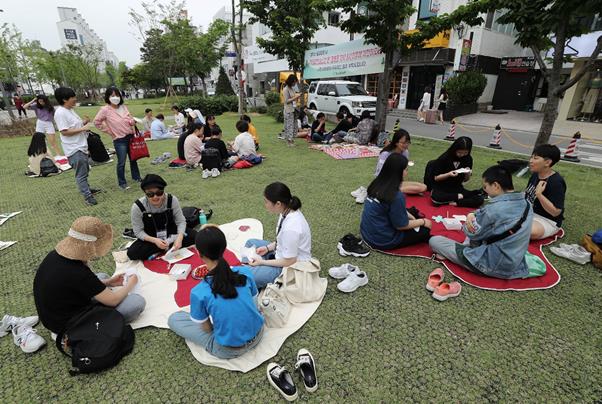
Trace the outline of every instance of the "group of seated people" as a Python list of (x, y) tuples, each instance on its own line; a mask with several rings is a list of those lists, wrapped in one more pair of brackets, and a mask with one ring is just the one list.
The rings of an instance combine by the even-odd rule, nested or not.
[(326, 115), (322, 112), (317, 113), (311, 125), (309, 123), (309, 118), (312, 114), (308, 108), (304, 107), (299, 113), (297, 138), (306, 138), (314, 142), (327, 144), (340, 143), (350, 143), (362, 145), (377, 144), (378, 140), (378, 132), (376, 124), (369, 111), (363, 111), (359, 119), (352, 114), (345, 114), (341, 112), (336, 114), (337, 125), (331, 130), (327, 132), (326, 127)]
[[(471, 271), (493, 277), (510, 279), (526, 277), (528, 273), (525, 257), (530, 240), (538, 240), (552, 236), (560, 230), (563, 220), (566, 185), (561, 175), (551, 168), (560, 160), (560, 150), (555, 146), (547, 144), (536, 146), (528, 163), (532, 174), (524, 192), (514, 191), (512, 175), (505, 167), (498, 165), (489, 168), (482, 174), (482, 190), (468, 190), (462, 185), (470, 179), (473, 163), (471, 155), (472, 141), (467, 137), (460, 137), (439, 157), (427, 164), (425, 172), (425, 184), (413, 183), (404, 189), (404, 180), (408, 170), (407, 147), (409, 136), (404, 130), (396, 131), (392, 142), (384, 148), (377, 164), (376, 177), (368, 188), (360, 225), (361, 236), (370, 247), (381, 250), (390, 250), (426, 242), (430, 244), (433, 252)], [(416, 212), (408, 211), (405, 194), (423, 193), (427, 189), (431, 191), (432, 204), (436, 206), (449, 205), (479, 208), (468, 216), (463, 228), (466, 239), (462, 244), (441, 236), (431, 236), (432, 221), (428, 218), (417, 217)], [(401, 138), (406, 142), (406, 146), (399, 146)]]

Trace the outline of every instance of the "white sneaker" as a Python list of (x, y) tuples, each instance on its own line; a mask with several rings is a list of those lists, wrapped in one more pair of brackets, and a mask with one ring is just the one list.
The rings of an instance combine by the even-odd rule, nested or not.
[(365, 286), (368, 282), (368, 277), (366, 273), (362, 271), (354, 271), (348, 275), (345, 279), (336, 286), (341, 292), (349, 293), (353, 292), (361, 286)]
[(0, 322), (0, 337), (4, 336), (11, 332), (13, 328), (17, 326), (24, 325), (31, 327), (35, 326), (39, 321), (39, 316), (19, 317), (9, 315), (5, 315)]
[(561, 242), (560, 247), (550, 247), (550, 251), (556, 255), (570, 260), (579, 264), (584, 265), (591, 261), (591, 253), (586, 250), (582, 247), (576, 244), (570, 245), (565, 244)]
[(328, 141), (328, 144), (334, 144), (336, 140), (334, 137), (332, 138)]
[(28, 353), (32, 353), (38, 350), (46, 344), (45, 340), (40, 336), (37, 333), (34, 329), (27, 325), (19, 325), (12, 328), (13, 339), (14, 343), (21, 348), (23, 352)]
[(202, 178), (205, 179), (207, 179), (210, 175), (211, 177), (211, 171), (207, 169), (205, 169), (204, 171), (203, 169)]
[(211, 171), (211, 176), (214, 178), (220, 175), (220, 171), (216, 168), (213, 168)]
[(329, 275), (333, 278), (336, 279), (344, 279), (348, 277), (351, 273), (360, 272), (359, 268), (356, 266), (347, 263), (344, 264), (338, 267), (333, 267), (328, 270)]
[(363, 204), (365, 201), (367, 197), (367, 189), (364, 188), (356, 197), (355, 202), (359, 204)]
[(366, 188), (364, 186), (360, 186), (359, 188), (355, 190), (350, 193), (352, 197), (356, 198), (364, 192), (366, 191)]

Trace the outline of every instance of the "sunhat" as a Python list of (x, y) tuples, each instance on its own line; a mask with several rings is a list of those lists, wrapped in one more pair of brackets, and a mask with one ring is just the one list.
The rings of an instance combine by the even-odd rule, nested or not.
[(99, 218), (87, 216), (83, 216), (75, 220), (71, 226), (65, 238), (59, 242), (55, 248), (60, 255), (66, 258), (74, 260), (86, 261), (106, 255), (111, 250), (113, 239), (112, 225), (103, 223)]

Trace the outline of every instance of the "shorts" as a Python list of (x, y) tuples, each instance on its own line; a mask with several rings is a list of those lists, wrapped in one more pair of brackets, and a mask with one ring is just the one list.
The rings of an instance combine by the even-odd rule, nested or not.
[(542, 238), (547, 238), (557, 233), (560, 229), (555, 222), (551, 220), (540, 215), (533, 213), (533, 221), (539, 223), (544, 229), (544, 234)]
[(55, 134), (55, 130), (54, 125), (52, 121), (45, 121), (38, 119), (36, 123), (36, 127), (35, 131), (38, 132), (48, 134)]

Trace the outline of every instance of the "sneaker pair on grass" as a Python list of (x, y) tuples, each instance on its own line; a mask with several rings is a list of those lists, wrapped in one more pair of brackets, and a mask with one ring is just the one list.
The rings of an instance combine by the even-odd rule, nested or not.
[(215, 168), (211, 169), (213, 170), (209, 170), (207, 169), (203, 170), (202, 177), (204, 179), (208, 179), (206, 178), (212, 177), (214, 178), (219, 176), (220, 174), (220, 173), (219, 169)]
[[(270, 363), (267, 367), (267, 377), (270, 384), (288, 401), (295, 401), (298, 397), (298, 391), (291, 374), (285, 367), (275, 363)], [(309, 351), (305, 349), (300, 349), (297, 355), (295, 369), (299, 371), (306, 391), (312, 393), (316, 391), (318, 387), (316, 368), (315, 361), (313, 357)]]
[(364, 186), (360, 186), (359, 188), (352, 192), (351, 193), (351, 197), (352, 195), (355, 199), (356, 203), (361, 204), (365, 203), (364, 202), (367, 197), (367, 190)]
[(364, 244), (362, 240), (358, 238), (351, 234), (347, 234), (342, 238), (338, 241), (337, 248), (341, 256), (366, 257), (369, 255), (370, 251)]
[(365, 286), (368, 282), (368, 277), (366, 273), (362, 271), (356, 266), (346, 263), (338, 267), (330, 268), (328, 272), (331, 277), (335, 279), (344, 279), (336, 287), (341, 291), (347, 293), (353, 292), (362, 286)]
[(574, 244), (570, 244), (560, 243), (558, 247), (554, 246), (550, 247), (550, 251), (556, 255), (570, 260), (577, 263), (581, 265), (585, 265), (591, 261), (591, 253), (581, 246)]
[(14, 343), (21, 348), (24, 353), (31, 353), (35, 352), (41, 348), (46, 344), (45, 340), (40, 336), (37, 333), (32, 327), (36, 325), (39, 321), (38, 316), (22, 317), (18, 317), (9, 315), (5, 315), (0, 322), (0, 337), (7, 335), (8, 333), (12, 333)]
[(426, 289), (431, 292), (433, 298), (439, 301), (444, 301), (450, 298), (457, 297), (461, 293), (462, 287), (459, 282), (453, 282), (449, 283), (443, 282), (444, 278), (444, 272), (441, 268), (437, 268), (429, 274), (426, 285)]

